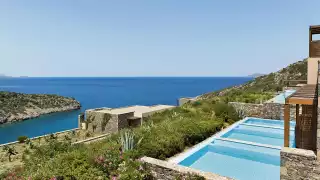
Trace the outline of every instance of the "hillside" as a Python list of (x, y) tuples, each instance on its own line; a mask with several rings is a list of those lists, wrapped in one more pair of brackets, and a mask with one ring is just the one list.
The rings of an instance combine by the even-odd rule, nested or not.
[(0, 91), (0, 124), (3, 123), (17, 121), (37, 117), (42, 114), (46, 114), (54, 112), (74, 110), (80, 108), (80, 103), (74, 99), (60, 96), (56, 95), (32, 94), (28, 94), (9, 92)]
[(236, 95), (238, 96), (244, 93), (262, 94), (266, 94), (278, 91), (281, 91), (285, 84), (284, 80), (307, 80), (307, 59), (294, 63), (276, 72), (261, 76), (254, 79), (244, 84), (237, 86), (231, 87), (218, 91), (205, 94), (199, 97), (201, 99), (208, 99), (213, 98), (219, 96), (232, 96)]

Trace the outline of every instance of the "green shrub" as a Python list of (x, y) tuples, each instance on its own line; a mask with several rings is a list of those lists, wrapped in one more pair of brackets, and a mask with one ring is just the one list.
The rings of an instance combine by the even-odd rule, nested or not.
[(115, 175), (115, 173), (114, 173), (118, 168), (120, 163), (121, 164), (123, 160), (123, 154), (121, 150), (120, 149), (121, 146), (117, 145), (119, 144), (114, 144), (114, 146), (110, 147), (110, 145), (107, 151), (99, 155), (94, 158), (94, 163), (96, 166), (97, 167), (109, 176)]
[(206, 118), (200, 119), (194, 119), (185, 117), (187, 118), (178, 118), (172, 121), (164, 121), (160, 123), (153, 126), (150, 131), (144, 131), (140, 129), (136, 129), (136, 134), (144, 137), (144, 138), (138, 147), (139, 154), (152, 157), (161, 159), (165, 159), (172, 156), (177, 153), (181, 152), (183, 150), (187, 147), (199, 142), (205, 139), (221, 129), (223, 123), (219, 120), (207, 119)]
[(23, 143), (29, 138), (26, 136), (19, 136), (17, 139), (19, 143)]
[(195, 107), (201, 106), (202, 102), (201, 104), (201, 101), (196, 101), (191, 104)]
[(15, 151), (15, 146), (12, 146), (6, 145), (4, 146), (3, 147), (3, 151), (5, 151), (8, 157), (9, 162), (11, 162), (11, 157), (12, 155), (16, 155), (17, 153), (16, 149)]
[(92, 133), (90, 132), (86, 132), (85, 135), (85, 137), (91, 137), (92, 135)]
[[(67, 178), (73, 177), (83, 179), (97, 179), (97, 177), (104, 179), (108, 179), (112, 177), (117, 177), (117, 179), (147, 179), (149, 174), (148, 170), (141, 168), (139, 164), (135, 159), (145, 156), (161, 159), (165, 159), (183, 151), (184, 149), (204, 140), (220, 130), (224, 125), (224, 119), (220, 118), (225, 110), (220, 113), (219, 117), (213, 116), (214, 112), (221, 106), (225, 107), (225, 105), (218, 105), (211, 101), (201, 101), (201, 103), (195, 107), (191, 104), (181, 107), (155, 114), (147, 119), (150, 122), (144, 123), (141, 127), (133, 129), (135, 140), (143, 139), (133, 147), (123, 153), (119, 140), (121, 133), (114, 134), (104, 140), (84, 145), (70, 145), (70, 143), (60, 142), (56, 139), (48, 141), (46, 144), (34, 148), (24, 160), (25, 167), (24, 174), (25, 177), (31, 176), (33, 180), (41, 177), (45, 179), (59, 176)], [(227, 108), (226, 114), (229, 120), (238, 120), (233, 116), (231, 106)]]
[(218, 103), (214, 105), (214, 107), (215, 115), (220, 118), (222, 118), (225, 122), (232, 123), (240, 119), (238, 114), (235, 109), (231, 106), (227, 104), (223, 103)]
[(89, 160), (89, 158), (85, 151), (79, 150), (76, 150), (65, 153), (61, 153), (53, 159), (46, 162), (39, 162), (45, 166), (40, 166), (34, 165), (30, 167), (26, 166), (27, 177), (31, 177), (31, 179), (40, 179), (38, 180), (46, 179), (50, 179), (54, 177), (59, 177), (67, 179), (71, 179), (71, 177), (78, 179), (78, 178), (83, 179), (108, 179), (103, 172), (96, 167), (92, 165), (92, 164)]

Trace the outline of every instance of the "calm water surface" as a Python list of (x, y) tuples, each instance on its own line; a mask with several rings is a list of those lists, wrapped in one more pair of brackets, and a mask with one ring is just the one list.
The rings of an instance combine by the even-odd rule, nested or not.
[(0, 91), (9, 91), (27, 93), (54, 94), (76, 98), (81, 103), (82, 107), (80, 110), (69, 112), (56, 113), (42, 116), (38, 118), (10, 124), (0, 125), (0, 144), (15, 141), (18, 136), (25, 135), (29, 137), (33, 137), (49, 133), (52, 133), (77, 127), (77, 115), (81, 112), (88, 108), (107, 107), (116, 107), (132, 105), (146, 105), (163, 104), (176, 105), (178, 97), (195, 96), (212, 91), (243, 83), (252, 79), (249, 77), (216, 77), (196, 78), (192, 77), (176, 78), (167, 78), (14, 78), (0, 79)]

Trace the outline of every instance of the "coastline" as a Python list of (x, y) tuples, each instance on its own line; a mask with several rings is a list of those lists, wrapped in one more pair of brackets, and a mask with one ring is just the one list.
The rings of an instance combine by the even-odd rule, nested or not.
[(82, 105), (78, 101), (71, 97), (66, 97), (53, 94), (34, 94), (20, 93), (9, 91), (0, 91), (0, 124), (11, 123), (39, 117), (42, 115), (47, 114), (58, 112), (70, 111), (80, 109)]
[[(201, 95), (206, 92), (210, 92), (213, 90), (221, 89), (246, 82), (249, 78), (231, 78), (227, 80), (223, 78), (165, 78), (143, 79), (139, 78), (117, 79), (101, 78), (97, 79), (93, 78), (76, 79), (52, 78), (30, 78), (18, 81), (9, 85), (29, 84), (19, 88), (19, 91), (26, 91), (21, 93), (15, 93), (23, 98), (13, 97), (7, 100), (8, 105), (4, 106), (0, 106), (0, 118), (7, 118), (12, 115), (16, 115), (5, 123), (1, 124), (0, 133), (3, 143), (15, 141), (18, 136), (24, 135), (30, 137), (40, 136), (44, 133), (52, 133), (77, 127), (77, 119), (80, 112), (76, 102), (81, 100), (81, 109), (88, 109), (96, 107), (102, 107), (107, 104), (110, 107), (119, 107), (138, 104), (149, 105), (162, 103), (163, 104), (177, 105), (177, 99), (185, 94), (192, 97)], [(155, 88), (154, 93), (147, 96), (146, 98), (145, 89), (151, 86)], [(4, 88), (5, 91), (15, 92), (17, 88)], [(25, 113), (25, 107), (35, 109), (31, 112)], [(65, 107), (64, 109), (44, 109), (53, 107)], [(195, 82), (198, 86), (195, 90), (193, 87)], [(31, 102), (36, 106), (28, 105), (28, 102)], [(57, 91), (54, 87), (58, 84), (59, 87)], [(38, 83), (39, 87), (31, 86)], [(32, 96), (27, 93), (37, 93)], [(17, 115), (13, 113), (19, 113), (23, 115)], [(20, 108), (15, 108), (18, 104)], [(2, 114), (1, 110), (6, 110)], [(70, 111), (69, 113), (61, 111)], [(130, 98), (126, 97), (131, 94)], [(77, 106), (75, 107), (67, 107), (68, 106)], [(76, 99), (75, 96), (81, 99)]]
[(65, 106), (60, 108), (56, 108), (36, 109), (29, 109), (23, 112), (25, 113), (21, 114), (23, 113), (18, 113), (17, 115), (13, 115), (6, 117), (0, 117), (0, 125), (13, 123), (26, 120), (41, 117), (39, 116), (44, 115), (59, 112), (64, 112), (77, 110), (81, 108), (80, 102), (79, 104), (75, 105)]

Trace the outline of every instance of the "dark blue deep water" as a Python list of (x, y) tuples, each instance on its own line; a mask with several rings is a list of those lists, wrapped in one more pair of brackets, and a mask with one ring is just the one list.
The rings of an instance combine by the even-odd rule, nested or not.
[(69, 112), (56, 113), (42, 116), (37, 118), (10, 124), (0, 125), (0, 144), (15, 141), (17, 137), (23, 135), (32, 137), (69, 129), (77, 127), (77, 115), (81, 112), (88, 108), (107, 107), (116, 107), (132, 105), (144, 105), (165, 104), (176, 105), (178, 97), (195, 96), (208, 92), (213, 91), (235, 85), (241, 84), (253, 78), (247, 77), (202, 77), (164, 78), (160, 77), (154, 78), (149, 78), (4, 78), (0, 79), (0, 91), (9, 91), (27, 93), (56, 94), (64, 96), (74, 97), (80, 102), (82, 106), (81, 110)]

